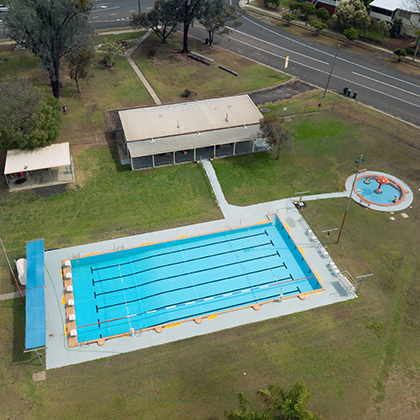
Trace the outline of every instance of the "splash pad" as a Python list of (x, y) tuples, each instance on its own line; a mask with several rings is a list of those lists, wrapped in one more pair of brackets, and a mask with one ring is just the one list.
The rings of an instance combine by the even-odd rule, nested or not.
[[(389, 174), (379, 172), (367, 171), (358, 176), (355, 183), (352, 197), (354, 201), (365, 207), (380, 211), (398, 211), (407, 208), (412, 202), (413, 198), (413, 194), (410, 188), (401, 180)], [(346, 189), (349, 193), (354, 179), (354, 174), (346, 180)]]

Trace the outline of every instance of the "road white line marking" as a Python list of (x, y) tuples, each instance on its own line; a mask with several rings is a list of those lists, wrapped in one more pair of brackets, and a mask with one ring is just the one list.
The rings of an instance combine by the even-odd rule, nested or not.
[[(305, 47), (306, 48), (316, 51), (316, 52), (325, 54), (330, 57), (334, 57), (334, 54), (332, 54), (308, 45), (280, 34), (257, 23), (244, 16), (240, 17), (247, 20), (251, 23), (265, 30), (289, 41)], [(353, 62), (345, 59), (338, 56), (337, 59), (350, 64), (367, 70), (371, 72), (374, 72), (401, 82), (414, 86), (417, 88), (420, 86), (418, 84), (412, 83), (404, 80), (370, 68)], [(233, 32), (237, 32), (242, 34), (247, 36), (247, 34), (236, 29), (230, 28)], [(264, 40), (260, 40), (261, 42), (265, 42)]]
[[(305, 57), (307, 59), (313, 60), (323, 64), (329, 66), (330, 64), (324, 61), (319, 60), (297, 52), (293, 51), (290, 50), (272, 43), (264, 41), (258, 38), (248, 34), (235, 30), (235, 31), (239, 33), (247, 36), (253, 39), (268, 45), (270, 45), (276, 48), (284, 50), (287, 52), (286, 55), (291, 55), (293, 54)], [(229, 28), (230, 30), (234, 30), (234, 28)]]
[(414, 96), (420, 97), (420, 95), (414, 93), (409, 91), (395, 86), (378, 80), (374, 78), (369, 77), (355, 72), (351, 72), (356, 75), (373, 81), (384, 85), (393, 88), (391, 89), (396, 89)]
[(110, 10), (119, 9), (120, 7), (121, 6), (110, 7), (104, 6), (100, 9), (94, 9), (95, 12), (104, 12), (102, 11), (108, 12)]
[(135, 10), (130, 10), (129, 13), (135, 13)]
[[(343, 77), (332, 74), (332, 77), (348, 82), (350, 81), (359, 85), (357, 86), (363, 87), (370, 90), (400, 101), (416, 107), (420, 108), (420, 105), (410, 102), (394, 96), (378, 90), (372, 88), (361, 84), (359, 82), (353, 81), (348, 78)], [(304, 64), (299, 62), (295, 60), (293, 63), (306, 67), (324, 74), (329, 75), (329, 72), (322, 70), (318, 69), (315, 67)], [(252, 47), (256, 49), (264, 52), (281, 58), (286, 58), (270, 52), (262, 49), (258, 47)], [(245, 44), (249, 46), (250, 45), (235, 38), (230, 38), (237, 42)]]

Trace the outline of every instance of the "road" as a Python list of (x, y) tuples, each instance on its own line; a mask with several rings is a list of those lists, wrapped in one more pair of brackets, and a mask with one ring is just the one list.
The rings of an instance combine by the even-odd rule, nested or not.
[[(300, 38), (281, 29), (259, 21), (247, 14), (241, 17), (243, 24), (238, 30), (233, 30), (229, 37), (216, 37), (215, 44), (259, 62), (293, 75), (322, 88), (326, 86), (338, 46), (323, 45), (314, 41)], [(354, 49), (341, 45), (333, 69), (329, 89), (341, 93), (345, 87), (358, 92), (357, 101), (365, 104), (414, 124), (420, 125), (420, 77), (399, 71), (395, 66), (385, 61), (382, 54), (371, 54), (365, 55), (354, 52)], [(128, 28), (131, 14), (138, 11), (138, 0), (111, 0), (97, 2), (91, 16), (95, 29), (118, 28)], [(206, 36), (204, 29), (197, 25), (190, 29), (190, 34), (204, 40)], [(153, 0), (141, 0), (141, 11), (149, 11), (153, 6)], [(284, 69), (285, 56), (290, 56), (289, 67)], [(239, 0), (232, 0), (237, 6)]]
[[(217, 38), (215, 44), (224, 48), (298, 77), (325, 89), (338, 46), (329, 46), (295, 36), (278, 28), (268, 25), (245, 14), (241, 18), (243, 25), (237, 30), (233, 30), (229, 37)], [(344, 86), (358, 92), (357, 101), (420, 126), (420, 76), (410, 75), (394, 69), (395, 65), (385, 62), (381, 54), (374, 54), (364, 55), (355, 52), (351, 49), (341, 44), (334, 66), (329, 88), (342, 94)], [(206, 36), (205, 30), (196, 26), (191, 30), (191, 34), (204, 40)], [(285, 57), (290, 56), (288, 69), (284, 69)]]

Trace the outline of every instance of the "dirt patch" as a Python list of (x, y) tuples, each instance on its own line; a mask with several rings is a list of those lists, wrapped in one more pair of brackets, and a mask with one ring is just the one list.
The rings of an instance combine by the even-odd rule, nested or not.
[(56, 185), (47, 187), (37, 188), (33, 189), (33, 193), (36, 198), (48, 198), (56, 195), (60, 195), (66, 192), (67, 190), (67, 184), (62, 184), (60, 185)]
[(287, 99), (307, 91), (315, 89), (314, 87), (310, 85), (299, 80), (294, 80), (294, 81), (281, 85), (261, 91), (255, 92), (249, 95), (256, 105), (262, 105), (271, 102), (275, 102), (280, 100)]
[(162, 64), (156, 56), (154, 56), (150, 58), (150, 60), (155, 67), (162, 67)]

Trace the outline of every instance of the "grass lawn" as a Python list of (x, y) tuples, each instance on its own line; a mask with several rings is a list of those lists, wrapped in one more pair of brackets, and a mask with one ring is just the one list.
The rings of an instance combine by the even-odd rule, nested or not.
[[(6, 403), (0, 406), (0, 415), (5, 418), (68, 418), (185, 419), (223, 419), (223, 410), (237, 408), (236, 392), (244, 391), (255, 402), (254, 393), (248, 390), (287, 379), (283, 384), (290, 387), (295, 379), (304, 382), (312, 396), (308, 409), (319, 412), (326, 419), (379, 419), (416, 418), (420, 410), (420, 288), (418, 280), (418, 263), (420, 206), (417, 192), (420, 181), (418, 167), (419, 151), (366, 129), (332, 114), (318, 114), (314, 117), (293, 118), (290, 128), (294, 135), (292, 151), (278, 162), (271, 155), (257, 154), (248, 163), (238, 159), (213, 160), (226, 192), (226, 167), (231, 166), (231, 183), (237, 189), (227, 197), (246, 197), (246, 190), (254, 202), (285, 197), (296, 187), (301, 187), (289, 173), (307, 184), (312, 193), (342, 189), (345, 178), (355, 170), (354, 158), (363, 152), (367, 168), (386, 171), (404, 179), (417, 194), (412, 208), (406, 210), (408, 220), (395, 213), (393, 222), (389, 214), (366, 210), (352, 202), (340, 244), (335, 246), (333, 232), (329, 244), (330, 252), (342, 267), (355, 276), (374, 273), (364, 282), (359, 299), (148, 349), (145, 353), (135, 352), (47, 372), (47, 381), (34, 383), (31, 374), (42, 370), (34, 355), (23, 355), (24, 312), (18, 299), (0, 302), (0, 335), (11, 339), (0, 340), (0, 375), (4, 378), (0, 393)], [(78, 218), (52, 246), (110, 236), (153, 229), (172, 220), (162, 216), (165, 208), (170, 215), (187, 213), (197, 206), (205, 206), (209, 218), (219, 216), (207, 183), (196, 186), (196, 180), (205, 178), (199, 165), (180, 166), (147, 172), (131, 173), (118, 166), (112, 169), (115, 153), (103, 147), (97, 151), (82, 148), (75, 154), (76, 164), (84, 171), (77, 177), (82, 189), (59, 196), (40, 200), (22, 193), (13, 207), (2, 201), (0, 221), (17, 213), (16, 221), (8, 220), (8, 233), (2, 238), (14, 254), (23, 248), (22, 241), (31, 238), (13, 231), (31, 231), (41, 217), (46, 224), (36, 228), (31, 237), (45, 237), (47, 244), (55, 239), (83, 203)], [(312, 201), (303, 214), (317, 233), (340, 225), (347, 199)], [(153, 209), (143, 206), (141, 216), (134, 210), (125, 218), (127, 210), (139, 203), (139, 192)], [(187, 193), (198, 197), (191, 209), (183, 209), (187, 202), (177, 203), (179, 196)], [(111, 232), (98, 232), (106, 227), (102, 217), (116, 219)], [(30, 223), (20, 227), (18, 221), (32, 213)], [(59, 215), (59, 222), (52, 221), (48, 214)], [(185, 178), (195, 181), (185, 188)], [(190, 218), (201, 219), (200, 210)], [(196, 196), (203, 188), (206, 193), (203, 197)], [(270, 186), (271, 179), (283, 181)], [(68, 207), (72, 212), (60, 215)], [(301, 161), (295, 156), (300, 149)], [(39, 204), (32, 208), (31, 199)], [(73, 195), (78, 201), (67, 201)], [(86, 218), (91, 211), (96, 216)]]
[[(189, 38), (189, 50), (207, 56), (215, 61), (210, 66), (196, 61), (179, 52), (182, 50), (182, 34), (178, 32), (169, 37), (167, 44), (162, 44), (155, 35), (151, 35), (133, 54), (133, 58), (163, 103), (186, 101), (180, 96), (186, 88), (193, 92), (189, 99), (195, 100), (233, 95), (280, 84), (290, 79), (291, 77), (224, 50), (216, 46), (206, 46), (203, 42), (193, 38)], [(149, 50), (155, 50), (158, 62), (154, 63), (146, 58)], [(238, 73), (238, 77), (219, 69), (220, 64)]]
[[(25, 241), (41, 238), (45, 238), (45, 248), (57, 248), (135, 234), (178, 226), (202, 222), (223, 217), (218, 209), (203, 168), (198, 164), (186, 164), (152, 170), (132, 172), (129, 166), (121, 166), (116, 155), (116, 150), (105, 147), (88, 148), (84, 147), (73, 147), (72, 152), (76, 169), (76, 186), (71, 186), (65, 193), (47, 198), (41, 198), (41, 189), (10, 194), (4, 185), (1, 190), (0, 217), (2, 224), (2, 239), (11, 259), (23, 258), (26, 253)], [(14, 291), (3, 254), (1, 255), (2, 279), (0, 283), (0, 293)]]
[[(23, 308), (19, 299), (0, 301), (0, 418), (21, 419), (116, 419), (173, 419), (222, 420), (225, 408), (237, 408), (237, 392), (244, 392), (255, 402), (253, 389), (278, 381), (289, 387), (296, 380), (304, 382), (312, 396), (308, 409), (318, 412), (326, 419), (386, 420), (419, 418), (420, 409), (420, 298), (419, 267), (420, 232), (419, 225), (420, 151), (334, 113), (319, 113), (312, 116), (294, 117), (287, 124), (293, 136), (291, 151), (282, 151), (279, 161), (272, 152), (212, 161), (229, 203), (243, 205), (287, 197), (298, 191), (310, 190), (312, 194), (343, 190), (345, 180), (356, 168), (354, 161), (363, 152), (367, 169), (384, 171), (402, 178), (416, 194), (412, 207), (405, 210), (409, 218), (371, 211), (351, 203), (340, 245), (335, 245), (333, 232), (328, 249), (341, 266), (355, 276), (373, 273), (364, 283), (358, 299), (241, 327), (126, 354), (47, 372), (47, 381), (33, 383), (32, 374), (43, 370), (34, 354), (23, 354), (25, 322)], [(61, 247), (221, 218), (202, 166), (192, 164), (135, 172), (119, 165), (115, 149), (107, 147), (79, 147), (71, 148), (76, 168), (76, 185), (61, 194), (42, 198), (40, 190), (9, 194), (3, 185), (0, 190), (1, 237), (12, 260), (25, 255), (25, 240), (45, 238), (46, 248)], [(311, 201), (303, 214), (316, 232), (340, 226), (347, 199)], [(16, 52), (20, 58), (5, 63), (21, 75), (20, 62), (25, 64), (35, 83), (47, 87), (43, 77), (26, 52)], [(116, 62), (118, 86), (113, 94), (120, 105), (135, 100), (124, 77), (124, 64)], [(196, 100), (211, 87), (195, 87), (182, 65), (179, 70), (182, 83), (167, 92), (167, 101), (173, 101), (186, 87), (197, 92)], [(0, 294), (14, 290), (3, 255), (0, 260)], [(94, 103), (73, 104), (67, 99), (69, 110), (80, 107), (87, 111)], [(82, 113), (75, 112), (68, 116), (83, 125)], [(70, 98), (70, 82), (66, 79), (63, 97)], [(99, 114), (91, 107), (93, 126), (100, 120)], [(144, 72), (160, 69), (146, 62)], [(205, 66), (196, 62), (197, 72), (203, 74)], [(102, 83), (97, 85), (95, 93), (107, 90)], [(158, 59), (165, 65), (165, 57), (158, 52)]]
[(373, 129), (356, 124), (333, 112), (326, 112), (307, 116), (297, 116), (285, 123), (291, 134), (291, 150), (281, 150), (279, 161), (275, 159), (275, 150), (250, 155), (214, 160), (213, 164), (228, 202), (237, 205), (248, 205), (293, 196), (300, 191), (309, 191), (314, 194), (344, 190), (345, 179), (352, 174), (356, 167), (354, 160), (363, 153), (366, 162), (365, 167), (371, 170), (383, 171), (404, 178), (414, 189), (420, 180), (418, 169), (419, 151)]

